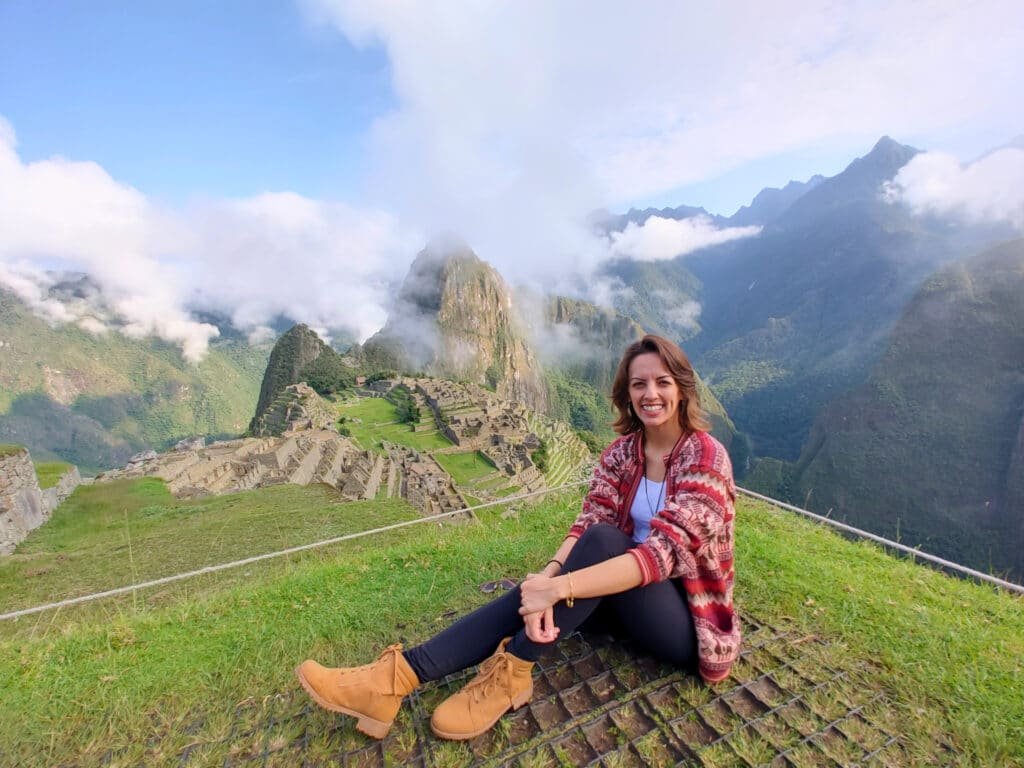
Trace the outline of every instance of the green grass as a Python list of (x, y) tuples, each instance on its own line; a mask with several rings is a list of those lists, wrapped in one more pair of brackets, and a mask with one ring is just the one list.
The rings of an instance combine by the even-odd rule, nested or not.
[[(338, 664), (364, 662), (390, 641), (418, 642), (448, 623), (447, 610), (462, 611), (487, 599), (476, 587), (484, 580), (531, 571), (550, 556), (578, 510), (579, 497), (551, 498), (511, 519), (488, 514), (479, 525), (420, 526), (307, 555), (279, 566), (255, 565), (246, 581), (200, 580), (181, 599), (166, 605), (119, 603), (89, 610), (76, 609), (29, 622), (34, 630), (0, 642), (0, 698), (5, 703), (0, 725), (0, 764), (94, 763), (110, 747), (127, 746), (131, 764), (162, 762), (145, 745), (155, 736), (166, 761), (192, 740), (217, 739), (238, 702), (295, 689), (291, 668), (307, 655)], [(877, 670), (876, 683), (897, 703), (890, 728), (905, 737), (910, 753), (931, 751), (936, 734), (944, 734), (961, 754), (962, 765), (1024, 765), (1024, 600), (890, 557), (871, 544), (851, 542), (769, 505), (741, 500), (738, 513), (736, 601), (741, 610), (791, 629), (795, 638), (811, 633), (829, 639), (835, 657), (823, 661), (838, 666), (862, 662)], [(229, 497), (235, 505), (220, 509), (221, 525), (244, 529), (230, 518), (252, 516), (251, 507), (273, 508), (287, 499), (283, 494), (266, 503), (261, 496), (285, 487)], [(122, 506), (140, 510), (167, 503), (158, 484), (143, 482), (120, 488)], [(278, 518), (314, 517), (323, 510), (314, 495), (294, 498)], [(365, 504), (356, 516), (363, 528), (384, 521), (386, 505)], [(97, 550), (80, 557), (70, 570), (98, 567), (108, 555)], [(72, 555), (71, 517), (52, 544), (62, 543)], [(199, 713), (211, 714), (195, 734), (183, 730)], [(107, 516), (108, 537), (116, 531), (120, 506)]]
[[(149, 478), (81, 486), (56, 510), (50, 522), (33, 532), (11, 555), (0, 560), (0, 611), (8, 611), (135, 583), (323, 539), (368, 528), (367, 516), (382, 524), (419, 517), (410, 505), (400, 500), (343, 503), (335, 490), (323, 485), (301, 486), (286, 484), (243, 493), (185, 501), (173, 499), (161, 480)], [(0, 624), (0, 635), (27, 630), (26, 622)], [(156, 599), (165, 601), (180, 593), (171, 588)], [(241, 578), (242, 570), (230, 573), (229, 578)]]
[(441, 466), (453, 479), (456, 484), (461, 485), (470, 484), (494, 473), (496, 468), (479, 450), (463, 453), (437, 454), (434, 457)]
[(44, 489), (56, 486), (61, 478), (73, 465), (63, 462), (36, 462), (35, 469), (40, 488)]
[(354, 403), (350, 401), (338, 405), (338, 413), (347, 419), (358, 418), (362, 423), (345, 422), (353, 437), (363, 448), (379, 450), (383, 440), (402, 445), (421, 451), (430, 451), (449, 447), (453, 444), (437, 430), (414, 432), (409, 424), (397, 423), (397, 410), (393, 404), (382, 398), (361, 398)]
[(0, 457), (14, 455), (26, 449), (23, 446), (10, 444), (4, 444), (0, 443)]

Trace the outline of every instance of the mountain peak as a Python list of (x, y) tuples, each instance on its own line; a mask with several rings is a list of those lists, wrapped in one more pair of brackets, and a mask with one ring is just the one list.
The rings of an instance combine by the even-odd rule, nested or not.
[(384, 327), (363, 345), (363, 353), (373, 366), (408, 371), (417, 371), (492, 386), (501, 397), (523, 402), (538, 409), (546, 407), (546, 390), (533, 354), (526, 344), (513, 312), (510, 292), (501, 275), (490, 265), (481, 259), (462, 240), (446, 238), (429, 243), (413, 261)]
[(459, 235), (452, 233), (443, 233), (432, 237), (417, 257), (417, 261), (421, 259), (434, 262), (444, 262), (452, 260), (462, 260), (481, 261), (466, 241)]
[(886, 135), (879, 139), (869, 153), (852, 161), (841, 173), (822, 181), (811, 191), (798, 199), (780, 219), (790, 223), (816, 217), (828, 211), (854, 204), (871, 203), (878, 200), (880, 188), (884, 182), (891, 180), (904, 165), (921, 151), (911, 146), (902, 144)]
[(921, 151), (911, 146), (901, 144), (885, 134), (878, 141), (867, 155), (854, 161), (847, 169), (851, 168), (859, 163), (868, 164), (878, 169), (890, 170), (893, 175), (915, 155)]
[(754, 197), (749, 206), (743, 206), (727, 220), (730, 226), (764, 225), (773, 221), (783, 214), (793, 203), (824, 180), (821, 175), (815, 175), (806, 182), (791, 180), (782, 188), (764, 188)]

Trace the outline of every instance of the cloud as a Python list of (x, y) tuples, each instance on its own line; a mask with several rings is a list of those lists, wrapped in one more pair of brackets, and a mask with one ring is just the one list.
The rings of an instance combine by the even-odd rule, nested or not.
[(98, 164), (54, 158), (26, 164), (17, 156), (14, 129), (0, 117), (0, 267), (0, 279), (51, 322), (57, 323), (80, 319), (74, 311), (58, 309), (60, 303), (44, 295), (48, 282), (39, 263), (86, 271), (103, 286), (110, 309), (122, 322), (121, 331), (134, 338), (154, 334), (181, 345), (184, 357), (194, 362), (202, 358), (210, 339), (219, 334), (214, 326), (193, 321), (181, 307), (181, 286), (176, 274), (161, 262), (159, 255), (170, 234), (166, 224), (139, 191), (113, 180)]
[[(685, 185), (716, 178), (749, 162), (827, 145), (851, 152), (868, 147), (884, 133), (910, 138), (961, 131), (964, 125), (981, 122), (990, 136), (1020, 132), (1021, 107), (1005, 94), (1024, 91), (1024, 68), (1005, 65), (1018, 59), (1024, 32), (1024, 12), (1018, 2), (991, 0), (979, 4), (861, 3), (764, 3), (697, 4), (654, 0), (641, 8), (611, 3), (410, 2), (378, 3), (367, 0), (299, 0), (313, 18), (336, 29), (357, 45), (380, 45), (388, 55), (395, 109), (379, 118), (370, 130), (367, 189), (376, 206), (392, 210), (401, 221), (423, 232), (456, 231), (513, 283), (589, 298), (600, 266), (609, 256), (608, 244), (589, 229), (586, 214), (598, 207), (616, 208), (664, 197)], [(655, 258), (676, 247), (667, 235), (641, 250)]]
[[(159, 209), (139, 191), (112, 178), (98, 164), (55, 158), (26, 164), (18, 157), (12, 127), (0, 118), (0, 282), (51, 324), (74, 323), (95, 334), (111, 327), (134, 339), (153, 335), (179, 345), (186, 360), (201, 361), (218, 329), (191, 317), (192, 308), (224, 312), (254, 339), (266, 339), (270, 320), (283, 315), (323, 329), (345, 329), (362, 340), (384, 322), (388, 294), (422, 240), (406, 230), (389, 214), (305, 198), (294, 193), (264, 194), (242, 199), (206, 200), (176, 211)], [(92, 296), (76, 297), (54, 292), (63, 271), (86, 272), (99, 288)]]
[(404, 229), (393, 216), (377, 211), (360, 210), (344, 204), (314, 200), (292, 193), (269, 193), (245, 199), (213, 201), (189, 211), (185, 217), (191, 232), (187, 262), (194, 271), (194, 302), (203, 308), (229, 310), (234, 325), (257, 333), (271, 319), (282, 314), (321, 328), (346, 329), (362, 341), (384, 324), (389, 297), (421, 242), (421, 237)]
[[(699, 329), (699, 319), (702, 307), (698, 301), (688, 300), (677, 306), (671, 306), (666, 311), (666, 319), (680, 330), (691, 332), (695, 331)], [(669, 302), (662, 302), (666, 304)]]
[(984, 222), (1007, 223), (1020, 230), (1024, 230), (1024, 149), (1006, 148), (995, 151), (968, 165), (963, 165), (953, 156), (938, 152), (930, 152), (917, 155), (901, 169), (893, 181), (885, 186), (883, 193), (889, 202), (903, 202), (916, 212), (955, 216), (972, 223)]
[(613, 256), (625, 256), (638, 261), (657, 261), (675, 258), (709, 246), (756, 235), (762, 230), (760, 226), (717, 228), (710, 217), (699, 215), (688, 219), (676, 220), (654, 216), (650, 217), (641, 225), (631, 222), (620, 232), (610, 232), (610, 250)]

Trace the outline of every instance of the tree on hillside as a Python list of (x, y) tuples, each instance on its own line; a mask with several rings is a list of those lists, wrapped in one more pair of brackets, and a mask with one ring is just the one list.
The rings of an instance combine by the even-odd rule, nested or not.
[(314, 360), (303, 368), (300, 374), (301, 378), (320, 394), (326, 396), (336, 394), (352, 388), (355, 383), (355, 372), (343, 362), (343, 358), (328, 347)]

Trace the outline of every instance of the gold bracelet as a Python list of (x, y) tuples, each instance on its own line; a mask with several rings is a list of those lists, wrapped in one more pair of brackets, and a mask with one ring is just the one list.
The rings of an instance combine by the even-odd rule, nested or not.
[(568, 580), (569, 594), (565, 601), (566, 606), (570, 608), (574, 607), (574, 592), (571, 571), (566, 574)]

